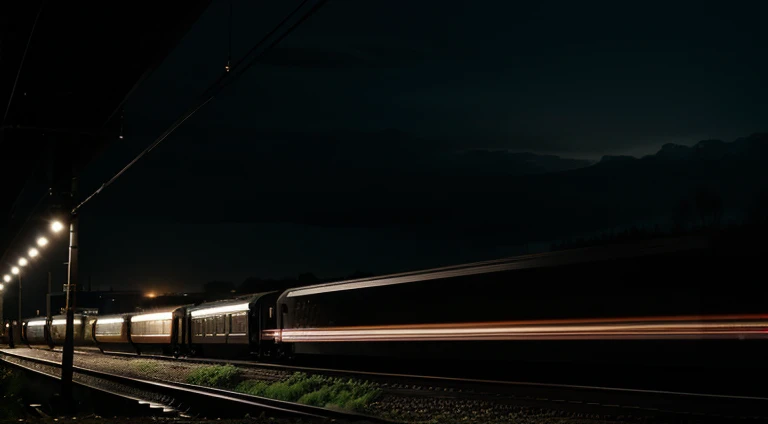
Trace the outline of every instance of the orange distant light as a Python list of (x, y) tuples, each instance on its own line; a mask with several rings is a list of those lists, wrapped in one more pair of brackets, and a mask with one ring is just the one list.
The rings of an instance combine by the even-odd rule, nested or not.
[(147, 297), (152, 298), (156, 297), (156, 294), (152, 292), (146, 294)]

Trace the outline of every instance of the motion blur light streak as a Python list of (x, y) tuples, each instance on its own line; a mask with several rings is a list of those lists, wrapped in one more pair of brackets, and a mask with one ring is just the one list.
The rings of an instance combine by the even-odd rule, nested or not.
[(39, 320), (37, 321), (29, 321), (27, 324), (28, 327), (38, 326), (42, 326), (46, 325), (46, 321), (44, 320)]
[(340, 282), (321, 284), (305, 288), (292, 289), (287, 292), (287, 297), (297, 297), (335, 292), (386, 286), (440, 279), (460, 277), (486, 273), (498, 272), (535, 267), (548, 267), (644, 255), (659, 254), (678, 250), (686, 246), (690, 248), (707, 246), (707, 241), (702, 238), (688, 238), (686, 239), (671, 239), (663, 241), (654, 240), (646, 241), (630, 246), (615, 246), (611, 249), (593, 250), (583, 249), (542, 254), (534, 254), (511, 258), (480, 262), (407, 273), (396, 274), (378, 278), (369, 278)]
[(568, 320), (523, 322), (470, 323), (345, 327), (305, 329), (265, 330), (262, 337), (285, 342), (343, 342), (366, 341), (463, 341), (486, 340), (570, 340), (651, 339), (768, 338), (768, 317), (751, 315), (739, 316), (685, 317), (658, 317), (603, 320)]

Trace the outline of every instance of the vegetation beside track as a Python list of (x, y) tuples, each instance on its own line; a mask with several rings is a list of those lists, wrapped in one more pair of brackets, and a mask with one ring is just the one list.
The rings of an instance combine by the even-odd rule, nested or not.
[(144, 359), (133, 359), (130, 363), (133, 368), (137, 371), (143, 373), (152, 373), (156, 372), (159, 368), (157, 361), (150, 360)]
[(187, 382), (193, 384), (228, 389), (247, 394), (315, 406), (339, 409), (360, 412), (365, 412), (368, 405), (380, 396), (381, 390), (375, 383), (316, 375), (309, 375), (299, 372), (292, 374), (289, 378), (282, 381), (272, 382), (250, 379), (244, 380), (240, 374), (240, 370), (232, 365), (214, 365), (201, 367), (194, 370), (187, 376)]

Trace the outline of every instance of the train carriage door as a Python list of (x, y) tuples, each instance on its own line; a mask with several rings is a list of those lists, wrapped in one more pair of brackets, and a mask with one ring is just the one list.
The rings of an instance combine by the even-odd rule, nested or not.
[(183, 345), (184, 341), (183, 321), (181, 317), (177, 317), (176, 320), (176, 342), (179, 347)]

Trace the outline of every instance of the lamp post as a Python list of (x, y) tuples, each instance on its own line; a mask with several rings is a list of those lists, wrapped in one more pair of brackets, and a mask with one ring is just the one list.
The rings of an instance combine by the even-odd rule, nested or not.
[[(11, 270), (12, 274), (17, 275), (18, 277), (18, 324), (19, 328), (21, 327), (22, 317), (22, 276), (21, 269), (15, 265)], [(20, 262), (21, 265), (21, 259)], [(26, 261), (25, 264), (26, 266)]]
[[(78, 217), (74, 209), (71, 209), (69, 227), (70, 235), (69, 250), (68, 273), (66, 288), (66, 298), (65, 302), (66, 322), (65, 340), (62, 353), (61, 390), (62, 399), (69, 404), (72, 397), (72, 382), (74, 347), (74, 342), (73, 338), (74, 326), (75, 288), (77, 283), (78, 273)], [(70, 201), (74, 201), (77, 190), (77, 177), (73, 177), (70, 194)], [(55, 222), (50, 228), (55, 232), (59, 232), (64, 228), (61, 223)]]

